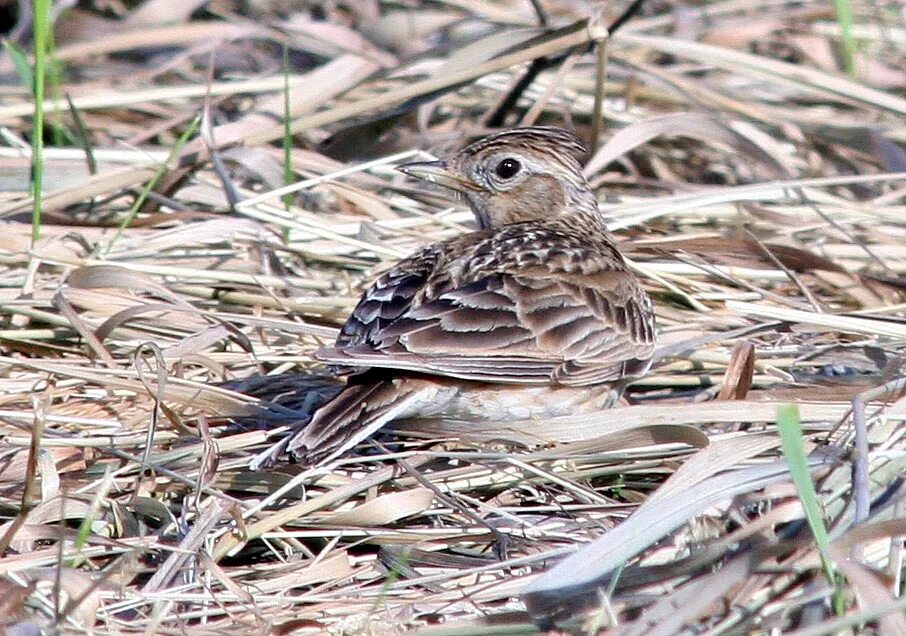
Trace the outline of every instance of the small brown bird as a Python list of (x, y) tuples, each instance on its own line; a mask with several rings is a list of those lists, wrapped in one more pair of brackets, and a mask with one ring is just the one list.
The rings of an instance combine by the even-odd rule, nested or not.
[(393, 420), (438, 417), (467, 421), (508, 420), (568, 414), (613, 405), (628, 381), (648, 370), (655, 343), (653, 306), (614, 244), (578, 161), (587, 151), (573, 133), (551, 127), (527, 127), (496, 133), (468, 146), (443, 161), (405, 164), (398, 169), (457, 191), (466, 197), (481, 229), (424, 248), (380, 276), (364, 294), (343, 327), (334, 346), (316, 352), (317, 359), (342, 367), (349, 376), (344, 390), (314, 414), (310, 423), (288, 441), (287, 449), (306, 465), (330, 461)]

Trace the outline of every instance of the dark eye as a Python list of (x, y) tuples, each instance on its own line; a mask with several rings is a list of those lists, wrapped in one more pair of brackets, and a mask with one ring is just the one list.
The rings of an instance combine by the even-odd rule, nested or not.
[(520, 171), (521, 167), (520, 162), (512, 158), (505, 158), (497, 164), (495, 171), (496, 175), (502, 179), (508, 179), (513, 177)]

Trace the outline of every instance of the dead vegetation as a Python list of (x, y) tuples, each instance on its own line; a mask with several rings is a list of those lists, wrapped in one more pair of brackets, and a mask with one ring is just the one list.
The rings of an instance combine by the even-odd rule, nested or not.
[[(146, 2), (85, 3), (57, 14), (55, 58), (62, 66), (57, 105), (46, 110), (63, 143), (45, 150), (45, 214), (38, 243), (30, 244), (27, 137), (32, 106), (8, 56), (3, 58), (0, 272), (0, 401), (0, 605), (7, 627), (126, 633), (532, 633), (537, 626), (616, 634), (904, 633), (902, 475), (906, 466), (902, 359), (906, 302), (906, 34), (901, 3), (854, 3), (855, 77), (841, 71), (841, 28), (830, 2), (649, 2), (607, 43), (606, 82), (599, 86), (591, 43), (627, 5), (541, 0), (548, 27), (543, 28), (530, 2)], [(428, 150), (439, 154), (496, 124), (544, 123), (574, 127), (587, 139), (600, 87), (606, 140), (589, 160), (587, 173), (657, 307), (662, 353), (657, 366), (629, 393), (632, 405), (587, 416), (461, 428), (449, 422), (392, 431), (326, 470), (304, 472), (287, 462), (253, 472), (248, 462), (335, 388), (309, 356), (332, 336), (362, 289), (382, 267), (421, 245), (469, 228), (469, 212), (393, 171), (394, 164)], [(776, 407), (798, 404), (812, 473), (829, 535), (830, 584), (780, 448)], [(284, 189), (284, 103), (292, 120), (292, 186)], [(516, 91), (534, 59), (543, 59), (533, 83)], [(177, 140), (199, 115), (201, 126), (180, 150)]]

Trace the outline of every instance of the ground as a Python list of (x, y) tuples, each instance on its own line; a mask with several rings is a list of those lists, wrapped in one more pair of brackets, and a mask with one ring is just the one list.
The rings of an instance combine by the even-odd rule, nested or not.
[[(32, 62), (29, 16), (21, 16), (3, 63), (0, 270), (0, 612), (7, 628), (105, 633), (532, 633), (540, 629), (629, 634), (904, 633), (902, 477), (906, 467), (902, 360), (906, 279), (906, 40), (902, 6), (894, 2), (647, 2), (607, 40), (604, 32), (630, 4), (556, 0), (489, 2), (145, 2), (86, 2), (56, 6), (45, 118), (41, 220), (34, 222), (29, 177), (34, 104), (25, 71)], [(366, 284), (388, 265), (422, 245), (472, 228), (471, 213), (447, 195), (392, 170), (400, 161), (443, 154), (495, 127), (535, 123), (570, 127), (594, 147), (585, 169), (624, 251), (655, 302), (661, 350), (650, 374), (630, 387), (627, 404), (595, 414), (464, 427), (444, 421), (398, 426), (325, 470), (307, 471), (286, 460), (253, 471), (248, 464), (336, 389), (336, 381), (310, 355), (333, 336)]]

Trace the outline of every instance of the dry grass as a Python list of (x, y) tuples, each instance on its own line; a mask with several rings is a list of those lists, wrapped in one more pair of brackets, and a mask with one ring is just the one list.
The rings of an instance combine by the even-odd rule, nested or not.
[[(603, 106), (608, 140), (588, 163), (588, 175), (657, 307), (663, 357), (630, 392), (631, 405), (589, 416), (460, 428), (449, 422), (398, 428), (325, 470), (303, 472), (291, 463), (251, 472), (248, 462), (336, 387), (311, 362), (378, 270), (421, 245), (465, 230), (471, 215), (391, 169), (426, 148), (440, 154), (476, 134), (534, 57), (559, 54), (603, 34), (583, 25), (544, 36), (528, 2), (350, 3), (205, 3), (150, 1), (134, 9), (103, 2), (105, 14), (76, 8), (57, 18), (55, 58), (65, 64), (63, 84), (87, 130), (97, 172), (91, 174), (77, 140), (45, 151), (46, 214), (39, 243), (30, 246), (27, 142), (31, 106), (5, 58), (0, 192), (0, 348), (0, 613), (11, 626), (113, 634), (226, 633), (532, 633), (539, 626), (615, 634), (904, 633), (902, 476), (906, 465), (902, 360), (906, 279), (906, 33), (898, 3), (856, 2), (857, 78), (845, 78), (835, 55), (840, 34), (830, 3), (724, 1), (693, 6), (651, 2), (609, 44)], [(556, 60), (527, 90), (505, 122), (566, 124), (588, 135), (597, 82), (595, 54), (581, 53)], [(777, 405), (798, 404), (811, 468), (827, 525), (838, 607), (779, 448)], [(282, 188), (282, 45), (290, 46), (294, 186)], [(194, 117), (203, 123), (125, 230), (130, 207)], [(589, 16), (586, 3), (540, 1), (557, 27)], [(73, 115), (64, 107), (48, 120), (75, 132)]]

